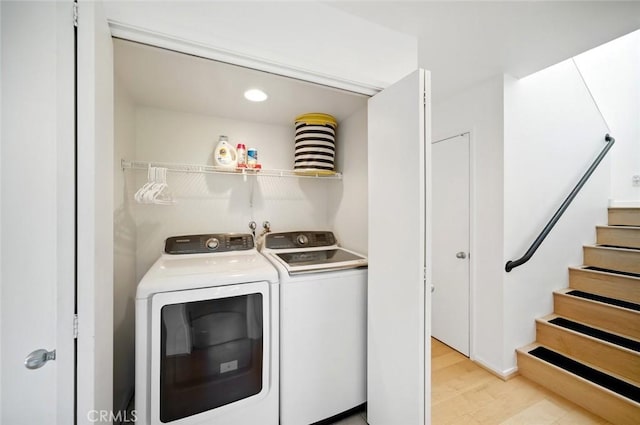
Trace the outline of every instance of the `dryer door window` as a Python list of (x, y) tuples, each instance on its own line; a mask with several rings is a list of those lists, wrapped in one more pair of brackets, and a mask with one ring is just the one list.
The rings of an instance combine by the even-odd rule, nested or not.
[(159, 305), (159, 335), (157, 348), (159, 372), (159, 418), (161, 423), (167, 423), (225, 407), (261, 394), (267, 381), (265, 377), (268, 364), (265, 360), (265, 333), (265, 325), (269, 323), (265, 315), (267, 293), (255, 292), (240, 294), (236, 291), (225, 296)]

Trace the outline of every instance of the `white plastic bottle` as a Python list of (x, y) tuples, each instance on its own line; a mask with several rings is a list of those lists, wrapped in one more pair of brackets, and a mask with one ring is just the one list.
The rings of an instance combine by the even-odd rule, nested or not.
[(235, 169), (237, 164), (237, 153), (235, 148), (228, 142), (228, 138), (225, 136), (220, 136), (218, 143), (214, 151), (214, 159), (215, 165), (221, 167), (231, 169)]

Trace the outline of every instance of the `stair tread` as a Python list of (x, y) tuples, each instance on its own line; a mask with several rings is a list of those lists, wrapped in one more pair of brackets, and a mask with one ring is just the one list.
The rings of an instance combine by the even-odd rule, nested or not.
[(584, 245), (585, 248), (599, 249), (604, 250), (622, 251), (625, 252), (636, 253), (640, 252), (640, 249), (636, 248), (624, 247), (615, 246), (603, 245), (594, 244), (590, 245)]
[[(533, 350), (539, 347), (542, 347), (583, 365), (589, 368), (606, 375), (633, 386), (640, 388), (640, 382), (634, 380), (624, 376), (615, 373), (586, 361), (578, 359), (569, 353), (565, 353), (556, 348), (552, 348), (543, 342), (537, 341), (537, 340), (527, 345), (516, 349), (516, 352), (523, 354), (528, 354)], [(597, 385), (598, 384), (580, 376), (580, 378)], [(565, 371), (574, 374), (572, 372), (560, 367), (561, 366), (554, 365), (555, 367), (559, 367)]]
[(595, 247), (605, 248), (609, 248), (622, 249), (631, 251), (640, 252), (640, 248), (625, 246), (609, 244), (596, 244)]
[(566, 294), (582, 298), (600, 302), (624, 308), (640, 312), (640, 304), (635, 303), (614, 298), (604, 296), (583, 291), (573, 289), (565, 293)]
[(640, 226), (632, 225), (596, 225), (596, 228), (610, 229), (614, 229), (619, 230), (617, 229), (632, 230), (640, 230)]
[(622, 349), (632, 351), (640, 355), (640, 340), (635, 339), (628, 336), (618, 334), (571, 319), (555, 314), (551, 314), (538, 319), (536, 321), (549, 323), (553, 325), (589, 338), (615, 346)]
[(534, 357), (602, 388), (606, 389), (635, 403), (640, 404), (640, 387), (632, 383), (584, 363), (550, 349), (541, 344), (534, 343), (517, 350), (520, 352)]
[(597, 302), (612, 307), (616, 307), (635, 312), (640, 313), (640, 304), (609, 297), (603, 296), (582, 291), (571, 288), (564, 288), (553, 292), (561, 295), (565, 295), (574, 297), (589, 301)]
[(594, 273), (601, 274), (609, 275), (617, 277), (628, 277), (639, 281), (640, 285), (640, 274), (629, 272), (620, 271), (602, 268), (594, 266), (586, 265), (584, 264), (578, 267), (569, 267), (570, 269), (577, 270), (583, 270)]

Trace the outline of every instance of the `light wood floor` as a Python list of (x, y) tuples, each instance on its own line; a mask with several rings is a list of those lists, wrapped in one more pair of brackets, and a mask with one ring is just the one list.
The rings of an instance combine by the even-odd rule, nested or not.
[(486, 371), (461, 354), (442, 343), (432, 338), (432, 425), (478, 425), (569, 425), (610, 424), (607, 421), (590, 413), (578, 406), (562, 398), (521, 376), (514, 377), (506, 382)]

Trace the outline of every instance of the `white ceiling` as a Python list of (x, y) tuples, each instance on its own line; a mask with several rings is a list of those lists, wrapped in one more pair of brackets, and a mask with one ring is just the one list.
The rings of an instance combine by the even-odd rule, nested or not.
[(514, 1), (507, 2), (409, 1), (334, 1), (326, 4), (391, 29), (418, 37), (419, 66), (431, 71), (434, 100), (438, 101), (488, 78), (505, 73), (520, 78), (557, 63), (640, 28), (640, 1), (617, 2), (613, 1), (538, 1), (534, 2)]
[[(487, 79), (504, 73), (520, 78), (564, 60), (640, 28), (640, 1), (548, 1), (468, 2), (446, 1), (328, 1), (328, 5), (371, 22), (418, 37), (419, 66), (431, 71), (434, 103)], [(309, 112), (329, 112), (340, 121), (365, 105), (366, 97), (244, 68), (115, 39), (115, 73), (138, 104), (188, 112), (192, 112), (285, 125), (291, 123), (297, 115)], [(241, 95), (249, 87), (263, 88), (271, 96), (267, 102), (256, 104), (247, 102)]]
[[(115, 73), (119, 83), (123, 85), (135, 104), (171, 110), (281, 125), (293, 125), (296, 116), (311, 112), (331, 113), (339, 122), (366, 105), (367, 97), (314, 84), (158, 48), (114, 38), (114, 59)], [(243, 98), (244, 91), (250, 88), (260, 88), (269, 95), (268, 101), (259, 103), (250, 102)]]

